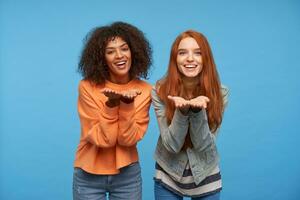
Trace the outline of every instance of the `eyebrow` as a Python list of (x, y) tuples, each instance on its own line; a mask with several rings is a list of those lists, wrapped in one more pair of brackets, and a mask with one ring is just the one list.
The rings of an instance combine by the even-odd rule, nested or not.
[[(188, 49), (183, 48), (181, 49), (178, 49), (178, 51), (184, 51)], [(194, 48), (196, 49), (192, 49), (195, 50), (202, 50), (199, 48)]]
[[(127, 46), (129, 45), (125, 42), (126, 43), (121, 44), (119, 47), (122, 47), (127, 45)], [(113, 49), (118, 48), (118, 47), (106, 47), (106, 49)]]

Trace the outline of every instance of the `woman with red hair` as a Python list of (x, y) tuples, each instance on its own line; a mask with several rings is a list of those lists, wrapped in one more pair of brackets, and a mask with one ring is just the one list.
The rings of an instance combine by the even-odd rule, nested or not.
[(194, 199), (220, 199), (220, 192), (222, 188), (220, 171), (218, 166), (219, 158), (216, 146), (215, 136), (221, 124), (224, 108), (227, 103), (228, 89), (221, 85), (210, 47), (208, 42), (204, 35), (191, 29), (182, 33), (177, 37), (172, 46), (167, 74), (157, 82), (155, 87), (152, 92), (152, 99), (158, 122), (160, 131), (160, 136), (157, 143), (155, 154), (156, 165), (155, 182), (155, 199), (158, 200), (182, 200), (184, 196)]

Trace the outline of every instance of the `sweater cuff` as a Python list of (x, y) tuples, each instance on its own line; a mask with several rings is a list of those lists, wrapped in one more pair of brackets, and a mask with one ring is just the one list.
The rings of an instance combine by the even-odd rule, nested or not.
[(196, 120), (203, 119), (207, 119), (206, 114), (205, 108), (204, 110), (203, 107), (200, 111), (196, 112), (191, 111), (189, 112), (189, 116), (193, 119), (198, 119)]

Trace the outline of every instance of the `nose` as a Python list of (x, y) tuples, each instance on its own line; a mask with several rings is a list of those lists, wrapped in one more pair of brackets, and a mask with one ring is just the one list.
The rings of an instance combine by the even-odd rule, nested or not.
[(117, 49), (116, 52), (116, 58), (122, 58), (123, 56), (122, 52), (120, 51), (122, 50)]
[(187, 60), (188, 61), (193, 61), (193, 53), (188, 53)]

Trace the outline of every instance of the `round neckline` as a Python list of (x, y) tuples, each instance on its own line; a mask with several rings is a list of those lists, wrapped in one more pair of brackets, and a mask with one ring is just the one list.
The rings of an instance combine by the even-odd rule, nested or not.
[(133, 79), (131, 80), (127, 83), (123, 84), (120, 84), (114, 83), (108, 80), (105, 81), (105, 87), (109, 87), (113, 89), (117, 89), (124, 88), (124, 89), (129, 88), (135, 83), (137, 79)]

